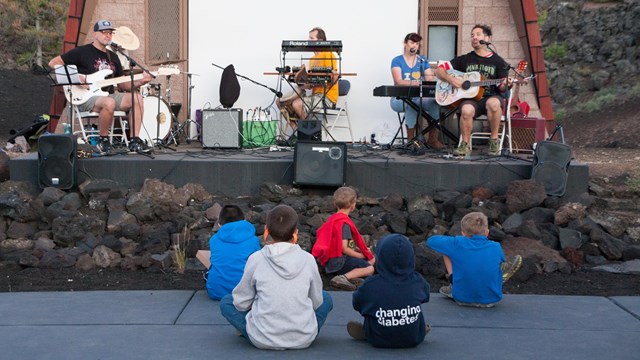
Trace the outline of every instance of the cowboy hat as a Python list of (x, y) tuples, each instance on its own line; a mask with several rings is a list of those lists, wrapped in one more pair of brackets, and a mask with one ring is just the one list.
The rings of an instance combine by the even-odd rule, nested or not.
[(122, 26), (115, 29), (115, 31), (112, 36), (112, 40), (123, 48), (127, 50), (135, 50), (139, 48), (140, 44), (138, 37), (134, 34), (130, 28), (125, 26)]

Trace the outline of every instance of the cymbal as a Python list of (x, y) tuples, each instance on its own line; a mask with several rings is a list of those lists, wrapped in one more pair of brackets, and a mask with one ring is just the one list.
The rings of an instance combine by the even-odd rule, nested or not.
[(182, 63), (186, 61), (186, 59), (182, 59), (178, 60), (169, 60), (161, 62), (154, 64), (155, 65), (159, 66), (175, 64)]
[(124, 76), (128, 76), (132, 74), (133, 73), (134, 75), (139, 74), (143, 72), (142, 69), (134, 68), (136, 69), (127, 69), (123, 70), (123, 74)]

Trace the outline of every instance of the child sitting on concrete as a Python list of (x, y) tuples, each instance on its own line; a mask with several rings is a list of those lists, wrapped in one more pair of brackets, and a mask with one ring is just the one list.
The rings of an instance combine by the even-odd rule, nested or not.
[[(317, 230), (316, 241), (312, 249), (312, 254), (324, 268), (326, 273), (333, 276), (330, 282), (331, 286), (350, 291), (357, 289), (355, 283), (361, 282), (363, 277), (371, 276), (374, 272), (375, 258), (365, 243), (353, 222), (349, 217), (349, 213), (355, 209), (357, 193), (351, 187), (341, 187), (334, 192), (333, 200), (338, 211), (327, 219), (327, 221)], [(360, 251), (357, 251), (349, 247), (350, 240), (354, 241)]]
[(443, 259), (447, 273), (447, 277), (451, 279), (451, 284), (440, 288), (440, 293), (454, 300), (461, 305), (480, 307), (492, 307), (502, 299), (502, 283), (507, 280), (518, 270), (522, 263), (521, 255), (516, 255), (513, 260), (507, 263), (501, 245), (487, 238), (489, 232), (487, 216), (480, 212), (473, 212), (464, 216), (461, 221), (461, 231), (463, 236), (452, 236), (436, 235), (429, 238), (425, 244), (430, 248), (444, 255)]
[(247, 259), (253, 253), (260, 250), (260, 243), (255, 234), (255, 229), (254, 225), (245, 220), (242, 210), (237, 205), (227, 205), (222, 208), (218, 217), (219, 230), (209, 239), (210, 251), (210, 265), (206, 282), (206, 286), (209, 297), (214, 300), (218, 300), (231, 292), (241, 279)]
[(404, 236), (399, 234), (390, 234), (382, 238), (376, 245), (376, 274), (368, 278), (364, 282), (353, 294), (353, 308), (364, 316), (364, 324), (359, 322), (351, 321), (347, 324), (347, 331), (354, 339), (365, 340), (375, 347), (390, 348), (401, 348), (414, 347), (421, 343), (430, 329), (430, 325), (426, 325), (420, 304), (429, 302), (430, 286), (420, 273), (415, 271), (415, 254), (412, 243)]
[(315, 260), (311, 255), (292, 242), (297, 230), (298, 216), (291, 207), (280, 204), (267, 213), (266, 226), (273, 242), (249, 257), (241, 280), (232, 293), (222, 298), (220, 308), (222, 315), (246, 338), (255, 346), (262, 349), (298, 349), (307, 348), (315, 339), (333, 305), (330, 295), (322, 289), (322, 283)]

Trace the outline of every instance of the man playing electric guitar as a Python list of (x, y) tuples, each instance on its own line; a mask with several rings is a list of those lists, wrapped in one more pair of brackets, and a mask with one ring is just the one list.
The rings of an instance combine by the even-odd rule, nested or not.
[[(123, 68), (117, 54), (107, 49), (115, 29), (110, 21), (100, 20), (93, 27), (93, 43), (79, 46), (62, 55), (56, 57), (49, 62), (49, 67), (53, 69), (57, 66), (66, 65), (76, 65), (79, 73), (85, 75), (80, 77), (84, 82), (86, 76), (103, 70), (110, 70), (116, 78), (123, 75)], [(111, 90), (107, 96), (94, 96), (81, 104), (76, 105), (81, 112), (90, 111), (99, 113), (99, 131), (100, 139), (98, 143), (99, 150), (105, 153), (109, 153), (113, 150), (108, 135), (113, 119), (114, 110), (129, 111), (132, 107), (131, 93), (118, 92)], [(135, 104), (136, 108), (134, 122), (135, 133), (129, 144), (129, 150), (137, 152), (146, 152), (150, 149), (138, 136), (143, 116), (143, 102), (140, 94), (135, 92)], [(138, 87), (147, 83), (153, 79), (146, 72), (141, 80), (134, 81), (134, 87)], [(124, 81), (116, 86), (122, 91), (132, 91), (130, 82)]]
[(511, 85), (507, 78), (509, 66), (501, 57), (489, 50), (486, 44), (490, 43), (492, 32), (488, 25), (475, 25), (471, 33), (471, 44), (473, 51), (455, 58), (448, 62), (440, 64), (436, 70), (437, 78), (450, 84), (453, 88), (458, 89), (462, 88), (463, 80), (447, 72), (455, 69), (464, 72), (478, 72), (483, 75), (485, 79), (504, 79), (497, 84), (485, 87), (480, 100), (468, 99), (462, 100), (460, 107), (460, 127), (461, 141), (458, 148), (454, 151), (454, 155), (463, 156), (470, 154), (469, 144), (471, 132), (473, 128), (473, 118), (486, 113), (489, 122), (491, 134), (489, 142), (489, 154), (494, 156), (499, 155), (501, 151), (498, 135), (505, 96)]

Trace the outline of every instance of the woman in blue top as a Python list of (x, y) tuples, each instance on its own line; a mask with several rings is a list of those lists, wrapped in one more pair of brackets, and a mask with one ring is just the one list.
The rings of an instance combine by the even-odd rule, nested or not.
[[(435, 81), (435, 75), (429, 64), (428, 60), (425, 56), (418, 54), (422, 37), (416, 33), (410, 33), (405, 36), (403, 54), (395, 57), (391, 63), (391, 72), (395, 86), (417, 86), (421, 84), (421, 80), (430, 81)], [(417, 111), (407, 105), (402, 100), (395, 98), (391, 98), (391, 108), (397, 112), (405, 112), (405, 124), (407, 128), (407, 138), (412, 139), (416, 136), (415, 128), (417, 121)], [(423, 97), (422, 102), (422, 108), (435, 119), (439, 119), (439, 107), (433, 98)], [(435, 149), (441, 149), (445, 147), (438, 139), (437, 129), (432, 129), (429, 133), (427, 144)], [(411, 99), (416, 105), (420, 106), (420, 98), (416, 97)]]

